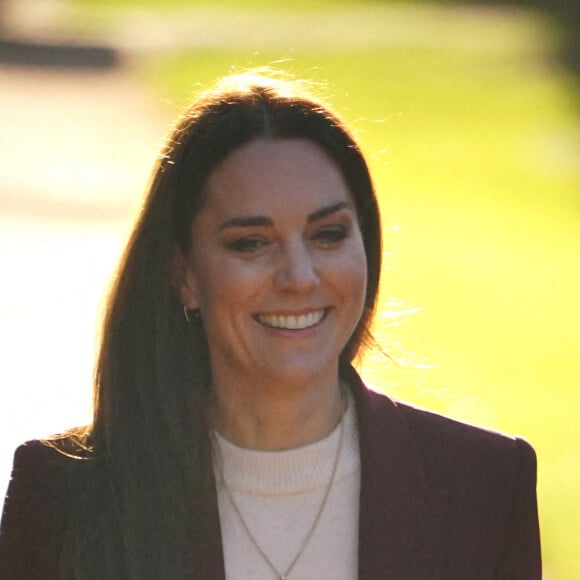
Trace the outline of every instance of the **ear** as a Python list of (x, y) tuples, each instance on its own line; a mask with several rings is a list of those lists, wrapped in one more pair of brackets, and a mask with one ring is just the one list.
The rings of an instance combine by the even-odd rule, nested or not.
[(177, 246), (174, 250), (171, 266), (170, 277), (171, 285), (178, 293), (181, 301), (190, 311), (199, 307), (197, 296), (197, 281), (187, 258)]

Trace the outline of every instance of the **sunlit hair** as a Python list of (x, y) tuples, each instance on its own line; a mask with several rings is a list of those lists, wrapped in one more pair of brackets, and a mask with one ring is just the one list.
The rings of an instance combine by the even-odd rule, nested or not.
[(333, 111), (305, 91), (302, 84), (268, 75), (248, 74), (227, 77), (199, 96), (176, 123), (156, 164), (140, 214), (123, 257), (108, 301), (95, 377), (94, 420), (81, 442), (91, 460), (76, 463), (76, 471), (92, 475), (72, 478), (83, 483), (69, 521), (68, 560), (81, 578), (197, 578), (195, 554), (203, 550), (206, 509), (214, 493), (211, 453), (206, 411), (211, 371), (202, 325), (186, 323), (178, 294), (172, 284), (172, 264), (177, 252), (187, 255), (191, 248), (191, 224), (205, 201), (202, 193), (208, 176), (232, 151), (255, 139), (306, 139), (320, 146), (339, 167), (354, 200), (364, 242), (368, 273), (364, 314), (341, 355), (341, 366), (349, 363), (371, 339), (369, 329), (376, 305), (381, 259), (381, 238), (379, 212), (366, 162), (351, 133)]

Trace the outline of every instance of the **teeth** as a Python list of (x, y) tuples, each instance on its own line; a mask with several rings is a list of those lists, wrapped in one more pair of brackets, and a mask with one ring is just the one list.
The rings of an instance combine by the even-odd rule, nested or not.
[(324, 310), (320, 310), (318, 311), (310, 312), (306, 314), (296, 315), (261, 314), (257, 316), (258, 321), (263, 324), (270, 327), (284, 329), (299, 330), (311, 327), (319, 323), (324, 315)]

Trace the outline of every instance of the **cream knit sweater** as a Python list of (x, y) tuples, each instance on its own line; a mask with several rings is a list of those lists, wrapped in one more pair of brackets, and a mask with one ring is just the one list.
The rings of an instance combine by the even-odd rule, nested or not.
[[(241, 523), (223, 487), (222, 475), (249, 529), (280, 574), (284, 573), (300, 549), (319, 509), (330, 478), (340, 438), (340, 424), (331, 434), (322, 440), (304, 447), (281, 452), (269, 452), (250, 450), (237, 447), (216, 432), (216, 442), (219, 448), (215, 468), (218, 493), (218, 502), (227, 580), (279, 580), (255, 547)], [(356, 580), (358, 572), (358, 515), (360, 480), (360, 462), (355, 408), (351, 398), (344, 419), (344, 437), (335, 479), (324, 510), (309, 542), (289, 575), (287, 580)], [(223, 469), (218, 463), (220, 455)]]

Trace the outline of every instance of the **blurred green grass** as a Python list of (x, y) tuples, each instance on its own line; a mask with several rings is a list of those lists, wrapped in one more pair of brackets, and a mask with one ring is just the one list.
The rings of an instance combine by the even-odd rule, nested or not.
[[(216, 26), (216, 44), (150, 57), (140, 63), (139, 74), (171, 117), (180, 112), (197, 88), (230, 71), (266, 64), (326, 84), (324, 93), (357, 132), (370, 161), (382, 205), (387, 258), (382, 289), (381, 313), (376, 330), (389, 352), (403, 361), (403, 370), (392, 369), (379, 355), (370, 356), (362, 365), (367, 377), (393, 395), (471, 422), (525, 436), (534, 444), (539, 456), (539, 494), (546, 579), (580, 579), (580, 507), (580, 461), (576, 460), (580, 431), (576, 414), (580, 404), (579, 341), (580, 251), (580, 82), (557, 63), (558, 30), (532, 11), (462, 9), (365, 3), (297, 2), (274, 15), (259, 9), (267, 5), (258, 0), (243, 5), (248, 11), (227, 12), (232, 23), (243, 17), (245, 35), (225, 35), (221, 15), (205, 16), (204, 27)], [(332, 4), (332, 15), (311, 11)], [(294, 28), (307, 4), (303, 29)], [(272, 41), (272, 26), (281, 42)], [(419, 309), (413, 316), (403, 312)]]

